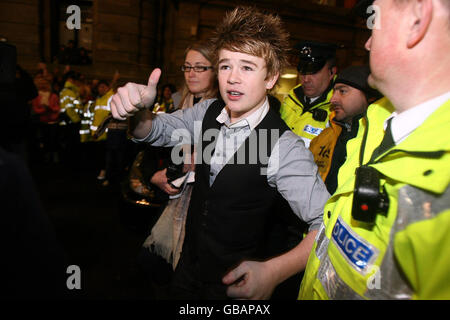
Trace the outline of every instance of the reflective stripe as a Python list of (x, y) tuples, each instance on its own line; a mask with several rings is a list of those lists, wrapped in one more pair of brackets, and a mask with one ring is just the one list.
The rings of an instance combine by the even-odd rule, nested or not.
[(382, 290), (368, 290), (365, 294), (368, 298), (377, 299), (411, 299), (413, 292), (409, 286), (403, 279), (395, 261), (394, 248), (394, 238), (397, 232), (404, 230), (407, 226), (413, 223), (433, 218), (441, 212), (450, 207), (450, 187), (442, 195), (435, 195), (409, 185), (406, 185), (399, 190), (398, 195), (397, 217), (391, 231), (389, 245), (382, 263), (380, 267), (381, 283)]
[(76, 99), (70, 96), (65, 96), (61, 98), (60, 101), (62, 104), (65, 100), (69, 100), (68, 99), (72, 101), (72, 100)]
[(96, 106), (94, 110), (99, 110), (99, 109), (103, 110), (110, 111), (110, 109), (109, 105), (102, 105), (100, 106)]
[(96, 126), (92, 126), (91, 124), (90, 129), (93, 131), (95, 131), (99, 128)]
[(315, 241), (316, 241), (316, 248), (315, 252), (318, 259), (321, 261), (326, 254), (329, 242), (329, 239), (326, 237), (325, 232), (325, 228), (326, 230), (324, 223), (322, 222), (321, 226), (318, 233), (317, 233)]
[(110, 104), (112, 99), (114, 95), (112, 95), (108, 98), (107, 103), (108, 108), (110, 111)]
[(91, 121), (89, 120), (81, 120), (81, 124), (86, 124), (90, 125), (91, 123)]
[(318, 271), (317, 276), (327, 294), (330, 299), (355, 300), (361, 300), (363, 298), (347, 285), (339, 276), (333, 266), (327, 254), (327, 250), (330, 239), (326, 237), (325, 232), (326, 228), (323, 222), (315, 239), (316, 243), (316, 248), (315, 252), (317, 257), (320, 261), (320, 265)]
[(90, 130), (79, 130), (79, 132), (81, 135), (84, 134), (90, 134)]
[(63, 113), (67, 110), (65, 108), (61, 108), (60, 111), (60, 113)]
[(66, 104), (66, 108), (72, 108), (75, 106), (71, 103), (67, 103), (69, 104)]
[(327, 255), (322, 260), (319, 267), (317, 276), (323, 287), (329, 299), (346, 300), (362, 300), (363, 298), (359, 295), (352, 289), (340, 278)]

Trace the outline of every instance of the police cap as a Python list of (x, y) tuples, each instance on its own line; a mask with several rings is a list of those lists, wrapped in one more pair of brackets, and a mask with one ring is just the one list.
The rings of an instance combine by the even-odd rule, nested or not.
[(324, 66), (328, 60), (335, 58), (336, 54), (337, 45), (329, 43), (325, 43), (309, 41), (301, 41), (294, 47), (300, 51), (299, 55), (300, 59), (297, 68), (300, 74), (314, 74), (321, 70)]

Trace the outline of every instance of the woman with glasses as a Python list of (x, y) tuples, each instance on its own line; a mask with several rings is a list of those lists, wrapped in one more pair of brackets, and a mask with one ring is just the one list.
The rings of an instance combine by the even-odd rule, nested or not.
[(217, 95), (217, 82), (212, 65), (212, 51), (208, 42), (197, 42), (188, 47), (185, 52), (185, 60), (181, 70), (184, 74), (185, 82), (184, 87), (181, 91), (181, 99), (179, 107), (183, 109), (192, 106), (199, 101), (211, 98), (215, 98)]
[[(200, 101), (216, 97), (218, 91), (217, 80), (212, 65), (212, 51), (209, 42), (196, 42), (188, 47), (185, 52), (185, 59), (184, 63), (181, 67), (181, 71), (184, 72), (185, 83), (180, 93), (181, 99), (178, 105), (174, 97), (175, 110), (179, 108), (184, 109), (192, 106)], [(167, 178), (167, 168), (158, 171), (151, 177), (150, 182), (155, 185), (169, 196), (174, 196), (180, 193), (179, 189), (173, 187), (169, 182)]]

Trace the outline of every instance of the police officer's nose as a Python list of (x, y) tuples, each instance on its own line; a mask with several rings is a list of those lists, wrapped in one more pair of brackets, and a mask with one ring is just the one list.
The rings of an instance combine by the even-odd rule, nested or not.
[(311, 75), (303, 75), (303, 83), (310, 83), (312, 78)]
[(371, 46), (372, 36), (366, 41), (365, 45), (365, 49), (368, 51), (370, 51)]

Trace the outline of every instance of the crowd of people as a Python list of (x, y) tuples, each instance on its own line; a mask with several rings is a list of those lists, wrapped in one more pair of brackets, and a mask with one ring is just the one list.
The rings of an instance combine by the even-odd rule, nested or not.
[[(62, 72), (57, 69), (50, 71), (45, 63), (39, 63), (35, 74), (31, 76), (25, 71), (20, 68), (20, 77), (27, 80), (27, 87), (20, 88), (26, 100), (16, 109), (23, 110), (22, 114), (18, 114), (11, 117), (14, 123), (21, 120), (23, 135), (20, 140), (20, 154), (27, 161), (35, 161), (51, 164), (63, 163), (75, 167), (83, 168), (87, 162), (98, 169), (97, 179), (106, 187), (112, 182), (117, 184), (124, 176), (124, 170), (130, 163), (135, 155), (136, 150), (127, 155), (132, 144), (127, 133), (127, 121), (106, 120), (110, 114), (108, 100), (114, 93), (120, 76), (117, 70), (110, 80), (102, 79), (87, 79), (84, 75), (72, 70), (68, 64)], [(158, 100), (154, 107), (156, 112), (172, 112), (178, 107), (172, 99), (172, 94), (176, 94), (176, 87), (170, 83), (159, 88)], [(11, 144), (12, 139), (5, 139), (4, 147), (9, 151), (19, 152)], [(104, 128), (98, 130), (104, 123)]]
[[(82, 143), (94, 143), (103, 155), (98, 178), (104, 180), (104, 185), (120, 179), (117, 163), (123, 163), (128, 133), (134, 143), (146, 146), (144, 178), (164, 197), (159, 218), (144, 243), (139, 258), (140, 265), (163, 299), (194, 299), (450, 299), (447, 248), (450, 244), (449, 161), (448, 125), (449, 121), (450, 79), (446, 71), (450, 64), (447, 52), (450, 48), (449, 25), (450, 8), (445, 0), (406, 1), (361, 0), (355, 11), (367, 12), (366, 8), (374, 2), (382, 11), (382, 29), (374, 28), (365, 48), (370, 52), (370, 65), (336, 68), (336, 44), (311, 41), (298, 42), (300, 84), (294, 87), (281, 103), (271, 95), (287, 62), (288, 36), (279, 17), (246, 7), (238, 7), (227, 13), (210, 40), (191, 44), (186, 50), (181, 70), (184, 74), (184, 87), (176, 92), (171, 84), (158, 86), (161, 69), (152, 70), (147, 84), (128, 83), (115, 90), (118, 74), (110, 81), (88, 82), (73, 71), (65, 72), (62, 83), (42, 65), (34, 80), (39, 94), (33, 98), (33, 112), (39, 117), (45, 161), (57, 162)], [(435, 77), (424, 76), (431, 69)], [(57, 137), (65, 137), (59, 147)]]

